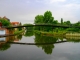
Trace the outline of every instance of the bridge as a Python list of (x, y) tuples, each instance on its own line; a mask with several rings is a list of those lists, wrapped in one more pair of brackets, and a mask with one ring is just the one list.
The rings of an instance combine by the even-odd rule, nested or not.
[(3, 27), (8, 29), (11, 28), (15, 28), (26, 27), (30, 27), (41, 26), (52, 27), (56, 27), (69, 28), (80, 28), (80, 26), (67, 25), (60, 25), (52, 24), (54, 25), (48, 24), (36, 24), (38, 25), (33, 25), (21, 26), (17, 26), (5, 27), (7, 26)]
[(12, 44), (16, 44), (27, 45), (46, 45), (50, 44), (48, 45), (53, 44), (62, 43), (67, 42), (67, 40), (65, 41), (60, 41), (52, 43), (28, 43), (16, 42), (6, 42)]

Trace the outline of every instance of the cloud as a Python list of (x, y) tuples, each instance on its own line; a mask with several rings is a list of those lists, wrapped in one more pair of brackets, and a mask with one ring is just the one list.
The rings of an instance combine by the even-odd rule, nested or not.
[(40, 3), (49, 4), (61, 2), (65, 2), (67, 0), (36, 0), (36, 2)]
[(35, 1), (31, 0), (22, 0), (24, 1), (20, 0), (15, 0), (17, 1), (12, 0), (4, 1), (6, 0), (1, 0), (0, 5), (0, 16), (4, 16), (8, 17), (11, 21), (19, 21), (23, 23), (25, 23), (25, 21), (28, 22), (33, 22), (36, 15), (41, 14), (39, 15), (43, 15), (45, 11), (50, 10), (52, 12), (53, 16), (56, 20), (60, 21), (61, 17), (62, 19), (63, 17), (64, 21), (69, 20), (72, 22), (76, 22), (80, 19), (79, 15), (80, 17), (79, 9), (80, 11), (80, 4), (79, 3), (80, 1), (76, 0), (72, 1), (74, 0), (33, 0)]
[(64, 5), (65, 7), (74, 8), (75, 7), (76, 8), (80, 8), (80, 4), (72, 3)]
[(54, 3), (59, 2), (65, 2), (67, 0), (46, 0), (50, 3)]

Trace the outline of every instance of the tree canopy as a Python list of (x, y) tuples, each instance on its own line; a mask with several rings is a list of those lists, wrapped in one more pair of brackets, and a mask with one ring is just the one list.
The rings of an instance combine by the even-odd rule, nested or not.
[(10, 21), (4, 18), (0, 18), (0, 22), (2, 23), (2, 26), (10, 26)]
[(54, 17), (52, 17), (52, 13), (50, 11), (46, 11), (44, 14), (44, 23), (53, 23)]
[(54, 20), (54, 16), (53, 18), (52, 15), (51, 11), (47, 11), (43, 14), (45, 15), (37, 15), (35, 18), (34, 23), (37, 24), (47, 24), (45, 23), (49, 24), (52, 24)]

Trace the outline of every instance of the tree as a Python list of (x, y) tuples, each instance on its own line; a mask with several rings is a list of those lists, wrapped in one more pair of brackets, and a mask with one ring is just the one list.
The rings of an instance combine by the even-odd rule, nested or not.
[(8, 19), (1, 18), (0, 21), (2, 24), (2, 26), (10, 26), (10, 21), (6, 20)]
[(80, 21), (78, 21), (78, 22), (73, 25), (75, 26), (80, 26)]
[[(50, 11), (47, 11), (44, 13), (44, 16), (43, 15), (38, 15), (35, 18), (34, 22), (35, 24), (53, 24), (53, 23), (57, 23), (57, 21), (54, 21), (54, 17), (52, 17), (52, 13)], [(49, 26), (49, 27), (46, 27), (44, 26), (42, 27), (42, 26), (35, 27), (35, 30), (48, 31), (52, 30), (52, 27)], [(53, 21), (54, 21), (54, 22)]]
[(35, 24), (39, 24), (43, 23), (43, 15), (37, 15), (35, 18), (34, 22)]
[(61, 24), (63, 24), (63, 18), (61, 18)]
[(53, 24), (58, 24), (58, 22), (59, 21), (55, 20), (54, 19)]
[(39, 24), (46, 23), (44, 24), (48, 23), (46, 24), (52, 24), (54, 19), (54, 17), (52, 17), (52, 13), (50, 11), (46, 11), (44, 14), (44, 16), (42, 15), (37, 15), (35, 18), (34, 22), (35, 24)]
[(66, 22), (65, 20), (64, 25), (70, 25), (71, 23), (69, 20), (67, 21)]
[(54, 19), (54, 17), (52, 17), (52, 13), (50, 11), (46, 11), (44, 14), (44, 23), (48, 23), (52, 24)]

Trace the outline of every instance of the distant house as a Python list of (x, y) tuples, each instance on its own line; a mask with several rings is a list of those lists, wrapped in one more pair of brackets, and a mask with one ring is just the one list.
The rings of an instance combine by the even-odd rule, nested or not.
[(11, 25), (14, 26), (19, 26), (20, 23), (18, 22), (11, 22)]
[[(21, 24), (18, 22), (11, 22), (11, 25), (14, 26), (19, 26)], [(18, 30), (18, 28), (15, 28), (15, 30)]]

